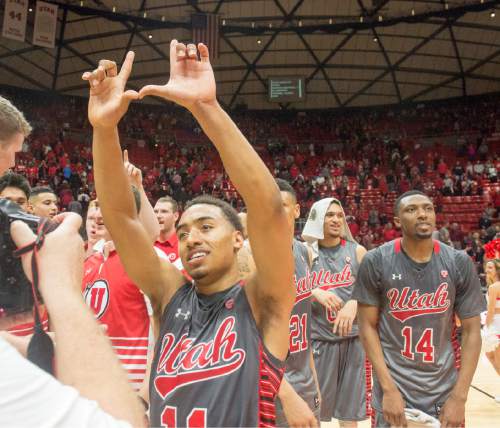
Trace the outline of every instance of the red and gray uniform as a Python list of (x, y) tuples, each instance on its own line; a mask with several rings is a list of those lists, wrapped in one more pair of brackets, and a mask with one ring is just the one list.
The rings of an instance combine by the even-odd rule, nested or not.
[(146, 375), (148, 352), (150, 340), (150, 320), (144, 295), (127, 275), (116, 251), (111, 251), (107, 259), (102, 253), (97, 252), (87, 258), (84, 264), (84, 275), (82, 285), (82, 291), (87, 305), (93, 310), (98, 321), (107, 326), (106, 332), (111, 342), (112, 346), (128, 376), (130, 382), (134, 389), (139, 389)]
[[(312, 329), (311, 333), (314, 357), (322, 396), (321, 413), (321, 421), (329, 421), (333, 418), (341, 420), (354, 421), (366, 419), (370, 414), (371, 368), (367, 360), (358, 336), (358, 326), (355, 319), (350, 335), (345, 337), (333, 333), (333, 328), (337, 313), (326, 308), (317, 301), (313, 300), (312, 307)], [(345, 303), (351, 299), (357, 272), (359, 267), (356, 251), (359, 244), (341, 239), (340, 245), (329, 248), (319, 246), (319, 254), (313, 264), (312, 283), (314, 288), (318, 288), (336, 295)]]
[(150, 422), (152, 426), (184, 427), (227, 426), (275, 426), (275, 399), (284, 371), (283, 364), (266, 350), (256, 325), (244, 288), (239, 283), (226, 290), (208, 296), (197, 293), (194, 285), (187, 283), (177, 291), (165, 309), (161, 319), (160, 333), (151, 370), (150, 391)]
[[(311, 315), (311, 285), (308, 259), (309, 257), (307, 246), (294, 239), (293, 246), (293, 251), (295, 263), (295, 275), (296, 297), (295, 304), (292, 310), (290, 321), (290, 336), (289, 355), (286, 361), (284, 377), (297, 393), (309, 406), (319, 420), (319, 398), (317, 392), (317, 387), (311, 367), (311, 339), (310, 335)], [(277, 426), (283, 426), (288, 425), (279, 398), (276, 399)]]
[[(460, 349), (455, 334), (454, 313), (462, 319), (478, 316), (485, 308), (485, 302), (480, 289), (479, 279), (472, 262), (467, 254), (435, 241), (433, 254), (429, 263), (416, 263), (402, 251), (401, 240), (397, 239), (367, 253), (361, 265), (353, 296), (361, 303), (379, 307), (378, 331), (386, 365), (408, 408), (415, 408), (436, 417), (456, 382), (460, 359)], [(381, 417), (383, 392), (378, 381), (374, 376), (373, 405), (378, 414), (378, 426), (385, 423)]]

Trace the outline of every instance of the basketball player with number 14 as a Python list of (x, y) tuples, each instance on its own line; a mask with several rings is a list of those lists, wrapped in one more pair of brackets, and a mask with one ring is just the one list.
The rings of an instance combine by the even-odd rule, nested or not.
[[(406, 426), (409, 409), (416, 409), (440, 420), (442, 427), (458, 427), (464, 424), (467, 395), (480, 354), (481, 344), (479, 314), (484, 311), (485, 305), (476, 271), (468, 255), (432, 239), (436, 218), (433, 203), (426, 195), (418, 191), (410, 191), (400, 196), (395, 203), (395, 223), (401, 227), (403, 237), (387, 243), (367, 253), (361, 264), (353, 295), (358, 302), (358, 316), (362, 343), (375, 371), (372, 404), (374, 411), (371, 423), (378, 427)], [(455, 313), (460, 318), (462, 326), (461, 350), (455, 336)]]

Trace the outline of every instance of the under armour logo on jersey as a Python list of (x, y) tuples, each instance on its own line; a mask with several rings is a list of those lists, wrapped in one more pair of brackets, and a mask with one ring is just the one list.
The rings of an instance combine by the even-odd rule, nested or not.
[(400, 280), (402, 279), (402, 275), (400, 274), (392, 274), (392, 279), (395, 280), (397, 279)]
[(181, 316), (185, 319), (183, 320), (187, 320), (191, 314), (190, 310), (185, 313), (183, 313), (181, 308), (178, 308), (176, 313), (175, 316), (177, 318)]

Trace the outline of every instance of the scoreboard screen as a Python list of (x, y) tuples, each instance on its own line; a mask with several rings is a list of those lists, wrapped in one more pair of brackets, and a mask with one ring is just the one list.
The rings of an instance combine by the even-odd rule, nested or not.
[(268, 98), (270, 102), (294, 102), (303, 101), (305, 98), (305, 91), (304, 78), (300, 77), (270, 77), (268, 80)]

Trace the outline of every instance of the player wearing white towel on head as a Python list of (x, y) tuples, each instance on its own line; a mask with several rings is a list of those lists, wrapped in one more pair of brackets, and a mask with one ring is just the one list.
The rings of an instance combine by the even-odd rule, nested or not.
[(357, 303), (351, 296), (357, 275), (358, 268), (366, 250), (355, 242), (346, 223), (344, 211), (339, 201), (333, 198), (325, 198), (315, 203), (312, 207), (302, 235), (311, 245), (316, 256), (313, 263), (311, 279), (313, 287), (312, 320), (311, 332), (314, 357), (322, 396), (321, 421), (329, 421), (333, 418), (338, 419), (341, 427), (356, 426), (357, 422), (370, 416), (370, 405), (371, 369), (367, 361), (359, 339), (356, 319)]

